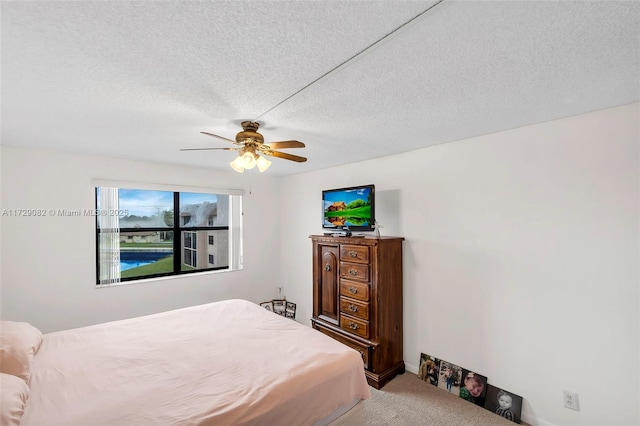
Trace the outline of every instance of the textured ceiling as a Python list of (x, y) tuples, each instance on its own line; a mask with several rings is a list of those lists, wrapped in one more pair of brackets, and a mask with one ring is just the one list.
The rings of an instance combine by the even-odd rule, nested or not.
[(305, 164), (274, 159), (268, 175), (288, 175), (369, 159), (624, 104), (640, 101), (640, 3), (635, 1), (383, 1), (301, 1), (3, 1), (1, 36), (2, 144), (198, 166), (228, 170), (234, 154), (228, 151), (180, 152), (181, 148), (232, 146), (226, 142), (200, 134), (203, 130), (233, 139), (244, 119), (258, 119), (266, 142), (297, 138), (308, 147), (285, 152), (310, 158)]

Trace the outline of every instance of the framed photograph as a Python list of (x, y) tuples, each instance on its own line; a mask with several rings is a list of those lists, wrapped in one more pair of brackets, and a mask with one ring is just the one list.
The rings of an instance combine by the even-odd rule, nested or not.
[(440, 360), (440, 374), (437, 385), (438, 387), (447, 391), (455, 395), (459, 395), (460, 391), (460, 386), (462, 382), (462, 369), (460, 366), (456, 365), (444, 360)]
[(482, 407), (484, 407), (487, 388), (487, 377), (463, 368), (462, 371), (462, 380), (460, 387), (459, 396), (462, 398)]
[(285, 316), (288, 318), (295, 319), (296, 308), (296, 304), (291, 302), (288, 302), (287, 300), (286, 305)]
[(261, 306), (266, 309), (272, 312), (274, 311), (273, 301), (268, 301), (268, 302), (264, 302), (260, 303), (260, 307)]
[(427, 354), (421, 353), (420, 361), (419, 366), (418, 376), (421, 380), (426, 381), (434, 386), (438, 386), (438, 380), (441, 360), (433, 356)]
[(486, 399), (484, 408), (506, 419), (519, 424), (521, 423), (521, 414), (523, 399), (522, 397), (489, 384), (487, 387)]
[(276, 313), (280, 315), (285, 316), (286, 308), (286, 300), (282, 299), (282, 300), (275, 299), (271, 302), (273, 302), (273, 311)]

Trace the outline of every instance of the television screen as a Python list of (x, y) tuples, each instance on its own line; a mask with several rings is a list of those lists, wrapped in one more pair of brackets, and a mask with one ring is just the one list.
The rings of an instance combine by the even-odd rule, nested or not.
[(347, 228), (352, 231), (373, 231), (375, 220), (375, 186), (372, 184), (353, 187), (325, 190), (322, 193), (323, 211), (323, 228), (328, 229), (338, 229)]

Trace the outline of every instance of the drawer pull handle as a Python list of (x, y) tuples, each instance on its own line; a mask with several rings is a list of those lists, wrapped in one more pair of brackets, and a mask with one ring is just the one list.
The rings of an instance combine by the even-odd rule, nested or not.
[(356, 276), (358, 273), (358, 271), (353, 269), (351, 269), (350, 268), (349, 273), (352, 276)]
[(324, 269), (326, 271), (331, 271), (331, 267), (330, 264), (326, 263), (328, 264), (325, 264)]
[(348, 304), (348, 309), (352, 312), (358, 312), (358, 306), (357, 306), (353, 304)]
[(357, 294), (358, 291), (357, 288), (353, 287), (349, 287), (349, 289), (348, 289), (350, 293), (355, 294)]
[(349, 328), (355, 330), (359, 329), (359, 325), (355, 323), (351, 322), (349, 322)]
[(349, 251), (348, 254), (350, 257), (355, 258), (357, 257), (357, 252), (355, 251)]

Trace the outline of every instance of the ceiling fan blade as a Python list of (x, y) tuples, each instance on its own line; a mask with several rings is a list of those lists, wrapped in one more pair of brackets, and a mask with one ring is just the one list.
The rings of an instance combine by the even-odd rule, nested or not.
[(213, 148), (194, 148), (180, 149), (180, 151), (191, 151), (210, 150), (237, 150), (240, 148), (217, 148), (211, 147)]
[(260, 151), (265, 155), (271, 156), (298, 162), (306, 162), (307, 158), (290, 154), (276, 151), (268, 150), (264, 150), (266, 151)]
[(233, 140), (229, 139), (225, 137), (210, 133), (206, 132), (200, 132), (200, 133), (217, 138), (223, 140), (236, 144), (237, 142)]
[(296, 140), (288, 140), (286, 141), (281, 141), (264, 144), (265, 145), (272, 149), (294, 148), (304, 148), (305, 144)]

